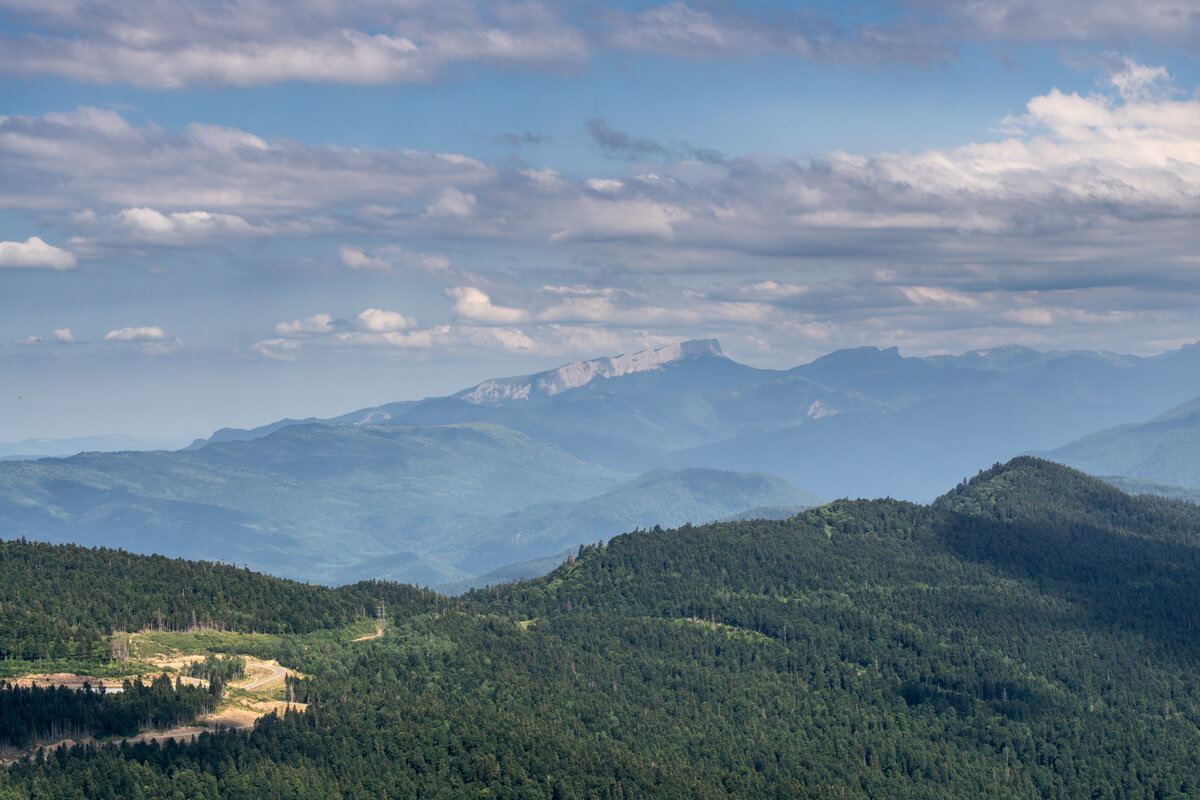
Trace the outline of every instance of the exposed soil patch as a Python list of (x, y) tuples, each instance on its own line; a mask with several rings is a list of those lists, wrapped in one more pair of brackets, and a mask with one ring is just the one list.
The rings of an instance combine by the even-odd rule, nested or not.
[(356, 642), (380, 638), (383, 636), (384, 631), (383, 627), (379, 626), (374, 633), (361, 636), (354, 639), (351, 641)]

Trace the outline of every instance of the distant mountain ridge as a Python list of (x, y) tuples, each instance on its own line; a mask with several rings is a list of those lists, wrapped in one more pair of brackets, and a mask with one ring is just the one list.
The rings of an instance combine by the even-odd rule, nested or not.
[(1150, 358), (1091, 352), (1041, 352), (1014, 346), (919, 358), (872, 346), (838, 351), (785, 371), (747, 366), (725, 356), (717, 340), (696, 340), (632, 354), (580, 361), (534, 375), (487, 380), (454, 395), (364, 408), (331, 419), (281, 420), (253, 430), (225, 429), (179, 453), (116, 453), (0, 466), (0, 525), (31, 538), (100, 544), (235, 561), (287, 576), (333, 582), (382, 577), (431, 585), (469, 585), (484, 574), (508, 574), (582, 542), (602, 540), (631, 527), (696, 523), (762, 508), (806, 506), (818, 497), (892, 497), (925, 502), (979, 468), (1033, 450), (1050, 450), (1094, 431), (1150, 416), (1200, 395), (1200, 348), (1191, 346)]
[(661, 368), (665, 365), (689, 358), (725, 358), (716, 339), (682, 341), (654, 349), (586, 361), (578, 361), (534, 375), (503, 379), (491, 379), (451, 396), (477, 404), (502, 401), (527, 400), (553, 396), (585, 386), (597, 378), (610, 379)]
[(1142, 482), (1140, 489), (1172, 496), (1187, 496), (1178, 489), (1200, 490), (1200, 397), (1174, 407), (1143, 422), (1120, 425), (1088, 435), (1057, 449), (1042, 453), (1043, 457), (1062, 463), (1093, 475), (1116, 476)]

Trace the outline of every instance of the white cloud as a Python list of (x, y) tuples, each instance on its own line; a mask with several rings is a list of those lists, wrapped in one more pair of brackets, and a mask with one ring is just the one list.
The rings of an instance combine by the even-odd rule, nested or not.
[(307, 318), (278, 323), (274, 327), (275, 332), (281, 336), (289, 337), (330, 333), (334, 330), (332, 317), (328, 314), (320, 313)]
[(147, 207), (125, 209), (112, 216), (112, 227), (117, 231), (127, 233), (139, 241), (169, 244), (194, 243), (218, 237), (222, 239), (267, 234), (268, 229), (256, 228), (239, 216), (198, 210), (194, 211), (163, 213)]
[[(132, 126), (113, 110), (82, 108), (35, 117), (0, 116), (0, 208), (77, 210), (82, 206), (118, 214), (111, 222), (143, 235), (169, 235), (205, 229), (239, 235), (270, 233), (276, 227), (287, 233), (292, 214), (341, 205), (402, 204), (413, 198), (431, 201), (449, 187), (463, 194), (467, 187), (494, 179), (495, 171), (474, 159), (459, 155), (405, 150), (316, 147), (293, 141), (267, 142), (240, 131), (224, 128), (218, 137), (209, 126), (192, 126), (178, 133), (154, 125)], [(249, 216), (270, 217), (271, 227), (247, 222)], [(451, 211), (457, 196), (445, 195)]]
[(343, 264), (351, 269), (390, 269), (390, 263), (380, 258), (367, 256), (364, 250), (347, 245), (339, 247), (339, 254)]
[(593, 6), (530, 0), (309, 0), (291, 4), (270, 0), (233, 0), (217, 5), (199, 0), (125, 0), (71, 0), (37, 5), (19, 0), (8, 0), (5, 11), (15, 22), (0, 38), (0, 70), (19, 75), (53, 75), (82, 82), (173, 89), (191, 86), (253, 86), (292, 81), (365, 84), (430, 82), (453, 76), (460, 65), (562, 72), (577, 69), (603, 48), (690, 58), (741, 57), (769, 52), (809, 60), (856, 64), (941, 63), (956, 55), (944, 32), (911, 15), (882, 25), (863, 18), (850, 24), (785, 4), (753, 8), (730, 4), (670, 2), (630, 12)]
[(76, 258), (69, 252), (48, 244), (39, 237), (33, 236), (23, 242), (0, 241), (0, 268), (19, 268), (65, 270), (75, 268)]
[(453, 187), (447, 187), (441, 191), (435, 199), (427, 206), (425, 216), (430, 217), (440, 217), (459, 218), (472, 216), (478, 199), (475, 195), (463, 192)]
[(548, 236), (551, 241), (561, 242), (624, 239), (645, 239), (671, 241), (675, 236), (675, 226), (689, 217), (688, 212), (677, 206), (646, 200), (598, 200), (583, 196), (574, 203), (549, 212), (547, 222), (553, 225), (557, 223), (565, 226)]
[(979, 304), (977, 300), (962, 293), (939, 287), (919, 286), (902, 286), (897, 288), (914, 304), (920, 306), (928, 305), (950, 307), (973, 308)]
[(386, 333), (402, 331), (415, 325), (415, 321), (407, 319), (398, 312), (369, 308), (359, 313), (355, 319), (357, 328), (364, 331), (375, 333)]
[[(56, 344), (68, 344), (77, 342), (69, 329), (55, 329), (49, 341)], [(46, 344), (48, 340), (41, 336), (34, 335), (30, 335), (13, 341), (14, 344), (26, 346), (34, 346)]]
[(0, 69), (17, 74), (49, 74), (92, 83), (125, 82), (144, 87), (177, 88), (192, 85), (254, 86), (285, 81), (332, 83), (422, 83), (434, 80), (460, 62), (556, 70), (580, 63), (589, 53), (584, 34), (544, 6), (532, 3), (407, 0), (403, 2), (304, 2), (297, 5), (266, 0), (237, 0), (217, 6), (198, 0), (187, 0), (166, 4), (152, 0), (99, 0), (85, 4), (71, 1), (29, 9), (25, 33), (0, 36)]
[(1125, 101), (1151, 99), (1157, 89), (1170, 81), (1170, 76), (1165, 67), (1142, 65), (1127, 56), (1120, 59), (1116, 67), (1110, 72), (1109, 81)]
[(625, 186), (622, 181), (614, 179), (589, 179), (584, 182), (586, 187), (596, 192), (607, 193), (612, 193), (620, 190)]
[(252, 347), (253, 352), (268, 359), (282, 361), (295, 361), (302, 344), (300, 340), (284, 338), (273, 338), (256, 342)]
[(339, 257), (345, 266), (354, 270), (414, 270), (432, 274), (445, 273), (450, 269), (451, 261), (443, 255), (408, 251), (398, 246), (392, 245), (377, 248), (369, 252), (365, 249), (349, 245), (341, 245), (339, 249)]
[(455, 300), (452, 312), (460, 319), (486, 325), (510, 325), (519, 324), (530, 320), (530, 314), (526, 310), (493, 305), (489, 296), (477, 288), (464, 286), (447, 289), (445, 294)]
[(103, 338), (105, 342), (113, 342), (131, 345), (137, 345), (137, 350), (146, 355), (165, 355), (173, 352), (181, 347), (183, 343), (180, 339), (168, 337), (162, 328), (157, 326), (141, 326), (110, 330)]
[[(992, 140), (916, 153), (831, 153), (803, 161), (757, 155), (725, 158), (697, 172), (672, 163), (655, 163), (654, 174), (584, 179), (532, 168), (493, 168), (453, 154), (322, 147), (266, 140), (231, 129), (190, 129), (174, 134), (152, 125), (132, 126), (116, 112), (86, 109), (34, 118), (0, 118), (0, 204), (27, 209), (83, 209), (65, 221), (98, 242), (122, 234), (131, 242), (218, 242), (234, 236), (307, 229), (337, 232), (336, 259), (349, 270), (424, 274), (450, 289), (455, 325), (449, 333), (426, 335), (414, 324), (388, 331), (372, 330), (353, 314), (281, 323), (272, 338), (307, 339), (303, 349), (362, 343), (398, 347), (485, 348), (486, 333), (463, 334), (471, 327), (516, 330), (534, 343), (531, 352), (563, 352), (552, 326), (603, 330), (620, 340), (713, 329), (769, 341), (783, 330), (820, 331), (836, 339), (856, 334), (819, 327), (834, 320), (854, 320), (867, 332), (920, 329), (919, 317), (968, 326), (968, 311), (1009, 332), (1046, 317), (1014, 300), (1021, 291), (1075, 284), (1135, 292), (1152, 283), (1160, 293), (1143, 302), (1177, 310), (1193, 295), (1161, 289), (1193, 281), (1200, 235), (1200, 102), (1173, 90), (1164, 69), (1122, 61), (1110, 87), (1090, 96), (1051, 90), (1039, 95)], [(385, 237), (393, 241), (443, 241), (466, 261), (484, 252), (509, 259), (491, 274), (469, 275), (443, 256), (377, 243)], [(1118, 301), (1086, 294), (1089, 310), (1118, 309)], [(1106, 321), (1055, 314), (1074, 325), (1101, 326)], [(989, 290), (1011, 294), (1006, 298), (983, 298)], [(492, 302), (503, 290), (512, 306)], [(602, 273), (607, 286), (588, 285)]]
[(104, 341), (129, 342), (159, 342), (166, 339), (166, 335), (163, 329), (157, 326), (145, 326), (141, 327), (128, 327), (112, 330), (105, 334)]

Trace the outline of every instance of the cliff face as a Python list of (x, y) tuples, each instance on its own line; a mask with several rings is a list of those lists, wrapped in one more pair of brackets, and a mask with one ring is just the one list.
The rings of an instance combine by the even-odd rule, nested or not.
[(530, 399), (555, 395), (584, 386), (598, 378), (605, 379), (658, 369), (667, 364), (690, 358), (725, 358), (716, 339), (686, 341), (635, 353), (571, 363), (550, 371), (528, 376), (488, 380), (455, 396), (476, 404)]

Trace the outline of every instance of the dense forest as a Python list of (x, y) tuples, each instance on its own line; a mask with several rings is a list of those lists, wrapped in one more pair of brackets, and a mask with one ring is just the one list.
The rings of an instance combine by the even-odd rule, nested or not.
[(168, 728), (190, 721), (212, 710), (219, 698), (219, 689), (212, 690), (171, 681), (169, 676), (163, 675), (146, 685), (141, 680), (125, 681), (119, 692), (107, 692), (87, 686), (77, 689), (60, 686), (39, 686), (23, 687), (0, 682), (0, 750), (22, 748), (37, 740), (91, 737), (132, 736), (141, 728)]
[[(750, 521), (636, 532), (580, 549), (579, 556), (542, 579), (481, 590), (453, 600), (379, 583), (336, 591), (278, 582), (238, 570), (66, 548), (44, 548), (51, 577), (120, 557), (150, 578), (131, 590), (100, 580), (87, 600), (54, 605), (55, 587), (33, 567), (10, 572), (49, 621), (63, 613), (65, 630), (89, 630), (88, 601), (99, 618), (128, 601), (139, 611), (126, 622), (146, 625), (179, 585), (153, 581), (157, 570), (189, 570), (193, 596), (211, 590), (222, 604), (209, 615), (267, 629), (300, 630), (349, 618), (387, 593), (390, 626), (383, 638), (305, 649), (267, 643), (262, 653), (306, 674), (289, 685), (308, 710), (263, 718), (250, 733), (204, 734), (191, 744), (79, 747), (15, 764), (0, 779), (0, 798), (203, 797), (255, 798), (518, 797), (1184, 798), (1200, 795), (1200, 636), (1200, 508), (1183, 502), (1125, 495), (1107, 484), (1049, 462), (1024, 457), (986, 471), (926, 507), (890, 500), (836, 502), (781, 521)], [(183, 603), (171, 611), (182, 624), (191, 616)], [(295, 607), (325, 610), (312, 622)]]

